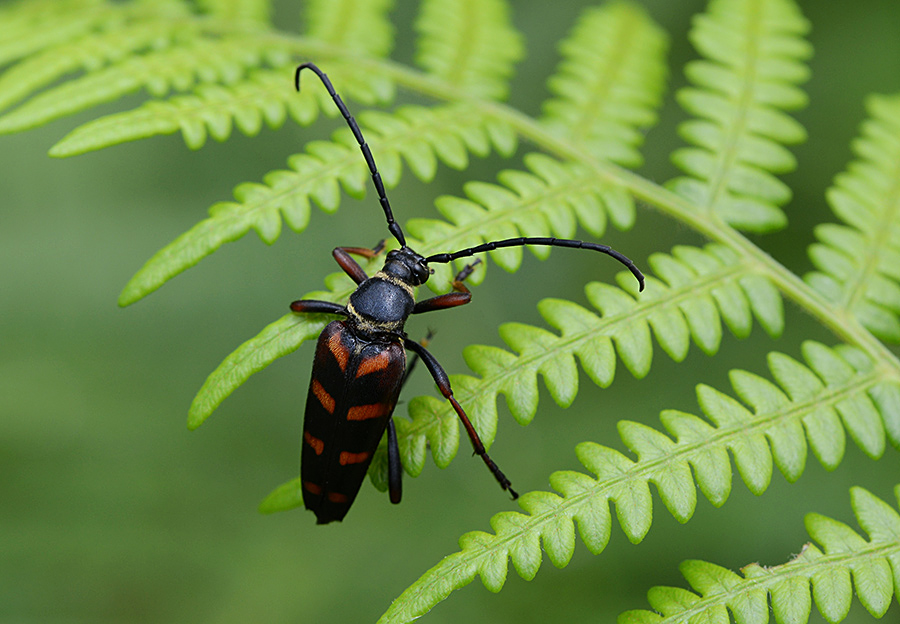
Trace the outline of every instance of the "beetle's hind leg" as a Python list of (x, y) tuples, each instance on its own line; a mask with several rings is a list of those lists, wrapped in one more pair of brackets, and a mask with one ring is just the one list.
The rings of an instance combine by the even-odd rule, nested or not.
[[(395, 424), (392, 416), (388, 421), (387, 429), (388, 475), (388, 480), (390, 499), (395, 505), (401, 501), (402, 491), (402, 466), (399, 454), (399, 447)], [(405, 385), (420, 358), (415, 352), (408, 364), (401, 383), (401, 390)], [(427, 347), (435, 332), (429, 329), (426, 337), (418, 343), (423, 347)]]
[(483, 444), (465, 412), (453, 395), (452, 389), (447, 374), (431, 353), (419, 344), (405, 338), (404, 343), (407, 349), (420, 356), (428, 369), (442, 394), (451, 404), (462, 422), (473, 445), (475, 454), (479, 455), (500, 485), (505, 490), (509, 491), (514, 499), (518, 498), (518, 494), (511, 486), (511, 482), (488, 455)]

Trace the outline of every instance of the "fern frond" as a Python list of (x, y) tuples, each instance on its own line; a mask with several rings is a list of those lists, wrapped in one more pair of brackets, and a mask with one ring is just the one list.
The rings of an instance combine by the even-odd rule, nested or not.
[(514, 65), (524, 54), (521, 36), (511, 25), (507, 3), (502, 0), (423, 0), (416, 28), (420, 34), (415, 61), (428, 72), (474, 98), (504, 99), (508, 92), (508, 80), (513, 73)]
[(695, 508), (697, 486), (714, 505), (723, 505), (730, 493), (732, 472), (727, 453), (732, 454), (739, 473), (750, 491), (760, 495), (770, 485), (773, 461), (788, 481), (797, 480), (805, 468), (808, 444), (823, 465), (832, 470), (843, 458), (846, 429), (863, 452), (877, 458), (884, 450), (886, 435), (895, 446), (900, 446), (900, 386), (888, 379), (859, 351), (843, 345), (833, 349), (809, 340), (802, 349), (806, 365), (778, 352), (769, 354), (768, 365), (776, 383), (737, 369), (730, 376), (735, 392), (752, 411), (730, 396), (703, 384), (696, 389), (700, 406), (707, 420), (677, 410), (665, 410), (660, 417), (670, 436), (637, 422), (621, 421), (618, 429), (625, 445), (636, 455), (635, 461), (613, 449), (590, 442), (577, 446), (578, 458), (597, 478), (568, 470), (551, 474), (550, 483), (558, 493), (529, 492), (518, 499), (525, 513), (503, 512), (490, 520), (495, 533), (469, 532), (460, 539), (461, 551), (445, 558), (406, 590), (387, 611), (382, 622), (409, 622), (479, 575), (490, 591), (499, 591), (505, 581), (509, 559), (524, 579), (533, 578), (541, 564), (541, 546), (555, 566), (566, 566), (574, 551), (576, 521), (579, 535), (592, 553), (600, 553), (608, 542), (612, 522), (608, 502), (615, 502), (618, 521), (631, 542), (640, 542), (651, 526), (652, 504), (649, 483), (654, 483), (665, 506), (679, 522), (688, 522)]
[(819, 225), (815, 231), (818, 241), (809, 248), (809, 256), (819, 271), (806, 275), (805, 280), (831, 302), (857, 317), (864, 326), (883, 340), (900, 342), (900, 216), (900, 129), (900, 97), (876, 97), (869, 98), (867, 105), (871, 118), (862, 126), (862, 135), (852, 146), (860, 160), (851, 163), (847, 171), (839, 175), (826, 196), (832, 210), (846, 225), (828, 224)]
[(388, 12), (393, 8), (394, 0), (312, 0), (306, 4), (305, 15), (307, 26), (306, 35), (313, 38), (330, 44), (343, 50), (369, 56), (386, 57), (392, 49), (394, 29), (388, 17)]
[[(102, 0), (39, 0), (28, 2), (20, 1), (0, 8), (0, 66), (56, 45), (82, 36), (115, 20), (119, 14), (116, 7)], [(170, 6), (174, 3), (164, 2)]]
[(62, 77), (80, 70), (95, 71), (106, 65), (120, 61), (133, 53), (151, 48), (161, 48), (172, 44), (172, 40), (182, 39), (197, 32), (197, 24), (183, 19), (188, 13), (186, 7), (178, 3), (162, 5), (159, 13), (148, 14), (144, 6), (128, 5), (112, 5), (109, 23), (101, 30), (92, 30), (77, 38), (51, 46), (42, 52), (32, 54), (0, 75), (0, 111), (19, 102)]
[(45, 124), (51, 121), (119, 98), (145, 87), (151, 95), (162, 96), (170, 90), (185, 91), (193, 87), (197, 81), (214, 83), (233, 84), (245, 75), (249, 69), (260, 65), (265, 57), (281, 65), (288, 60), (287, 49), (257, 38), (237, 35), (214, 40), (198, 38), (191, 39), (183, 44), (150, 51), (141, 55), (132, 56), (117, 64), (85, 75), (43, 92), (0, 118), (0, 133), (15, 132)]
[(671, 188), (694, 204), (697, 211), (717, 216), (735, 228), (755, 232), (768, 232), (785, 226), (786, 218), (780, 207), (790, 199), (790, 189), (772, 174), (791, 171), (796, 167), (795, 157), (782, 145), (802, 142), (806, 134), (801, 125), (782, 111), (804, 107), (807, 97), (796, 85), (805, 81), (809, 72), (803, 61), (811, 55), (811, 47), (802, 37), (809, 27), (796, 5), (788, 0), (714, 0), (706, 13), (695, 18), (691, 39), (698, 51), (708, 59), (687, 64), (686, 75), (696, 87), (683, 89), (677, 94), (680, 105), (701, 119), (685, 122), (680, 127), (681, 136), (696, 147), (680, 149), (673, 154), (673, 161), (691, 177), (672, 180)]
[(198, 0), (198, 4), (206, 13), (233, 23), (257, 26), (265, 26), (269, 24), (271, 8), (270, 0)]
[[(192, 95), (173, 97), (163, 101), (152, 100), (133, 110), (101, 117), (76, 128), (50, 149), (50, 156), (64, 157), (85, 153), (121, 143), (180, 131), (189, 149), (200, 149), (209, 135), (222, 142), (230, 136), (233, 124), (248, 137), (259, 133), (263, 120), (271, 128), (280, 127), (288, 113), (300, 125), (309, 125), (316, 120), (321, 109), (328, 115), (337, 114), (326, 91), (307, 89), (298, 94), (289, 85), (289, 73), (283, 70), (253, 70), (245, 80), (223, 87), (211, 84), (199, 86)], [(387, 101), (393, 97), (393, 85), (387, 80), (335, 64), (335, 71), (355, 99), (362, 101)]]
[[(571, 405), (578, 392), (577, 358), (592, 381), (602, 387), (610, 386), (616, 373), (616, 351), (633, 376), (642, 377), (649, 372), (653, 353), (651, 330), (665, 352), (676, 361), (685, 359), (691, 339), (706, 353), (715, 354), (721, 341), (723, 320), (732, 333), (741, 338), (749, 335), (753, 314), (769, 334), (778, 335), (783, 327), (783, 305), (776, 290), (724, 246), (710, 245), (705, 248), (677, 247), (672, 255), (654, 254), (649, 263), (661, 279), (648, 276), (645, 290), (638, 301), (633, 277), (623, 272), (618, 277), (622, 289), (596, 282), (586, 285), (586, 295), (599, 314), (566, 300), (546, 299), (537, 306), (542, 316), (559, 334), (537, 327), (513, 322), (501, 326), (500, 335), (513, 352), (495, 347), (472, 345), (463, 350), (467, 365), (481, 377), (458, 375), (451, 376), (455, 394), (487, 445), (493, 440), (497, 426), (497, 397), (503, 393), (510, 412), (522, 426), (530, 423), (537, 411), (539, 373), (555, 402), (564, 407)], [(456, 453), (459, 436), (457, 422), (445, 401), (425, 396), (413, 399), (409, 404), (410, 424), (395, 415), (399, 438), (411, 449), (430, 447), (436, 466), (447, 467)], [(412, 455), (403, 458), (410, 474), (418, 475), (424, 467), (424, 456)], [(405, 441), (405, 434), (415, 439)]]
[[(895, 593), (900, 594), (900, 516), (895, 509), (863, 488), (855, 487), (851, 489), (851, 504), (859, 524), (869, 535), (869, 541), (845, 524), (818, 514), (809, 514), (806, 519), (807, 531), (823, 548), (808, 543), (799, 555), (785, 564), (765, 568), (756, 563), (743, 567), (741, 575), (711, 563), (700, 561), (686, 561), (679, 567), (693, 591), (672, 587), (654, 587), (647, 593), (653, 611), (629, 611), (619, 615), (618, 624), (670, 624), (699, 621), (729, 623), (729, 610), (737, 622), (766, 623), (769, 616), (768, 596), (771, 596), (772, 610), (777, 621), (803, 624), (809, 621), (811, 610), (810, 591), (821, 615), (829, 622), (841, 622), (849, 612), (854, 586), (859, 600), (872, 616), (879, 618), (885, 614)], [(895, 494), (900, 500), (900, 486), (896, 486)]]
[[(297, 232), (304, 230), (309, 220), (311, 198), (326, 212), (334, 212), (339, 205), (341, 186), (350, 195), (360, 198), (364, 195), (369, 174), (354, 138), (347, 128), (335, 132), (333, 142), (311, 142), (305, 153), (289, 158), (290, 171), (275, 171), (265, 175), (264, 184), (245, 183), (235, 189), (236, 202), (221, 202), (210, 208), (210, 217), (200, 222), (154, 255), (126, 286), (118, 302), (123, 306), (135, 302), (227, 243), (236, 240), (254, 228), (264, 242), (271, 244), (280, 236), (282, 218)], [(417, 176), (427, 182), (435, 175), (437, 159), (459, 169), (467, 166), (467, 152), (485, 156), (492, 145), (502, 153), (508, 153), (516, 146), (506, 126), (463, 105), (437, 108), (405, 107), (392, 116), (376, 113), (363, 113), (359, 118), (372, 150), (378, 154), (379, 168), (386, 186), (391, 187), (399, 181), (403, 159)]]
[(641, 7), (628, 3), (618, 2), (586, 10), (571, 33), (559, 46), (564, 58), (554, 76), (549, 79), (549, 88), (558, 97), (545, 101), (543, 122), (553, 131), (576, 145), (582, 145), (594, 156), (628, 166), (637, 166), (643, 161), (637, 148), (643, 141), (642, 131), (655, 123), (667, 72), (665, 61), (667, 42), (665, 35)]

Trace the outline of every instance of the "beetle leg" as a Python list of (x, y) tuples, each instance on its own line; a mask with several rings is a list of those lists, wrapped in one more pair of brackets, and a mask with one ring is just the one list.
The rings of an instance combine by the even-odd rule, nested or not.
[(483, 261), (479, 258), (463, 267), (455, 277), (453, 283), (454, 290), (458, 290), (462, 292), (469, 292), (467, 288), (463, 285), (463, 281), (469, 277), (473, 272), (475, 267)]
[(339, 304), (332, 302), (316, 300), (300, 300), (290, 303), (291, 311), (305, 313), (319, 313), (338, 314), (346, 316), (348, 314), (346, 308)]
[[(414, 353), (412, 358), (409, 361), (403, 378), (401, 382), (401, 390), (405, 385), (420, 358), (418, 354)], [(418, 344), (423, 347), (427, 347), (434, 335), (434, 330), (429, 329), (425, 338), (421, 340)]]
[(453, 287), (453, 292), (427, 299), (416, 303), (413, 310), (412, 314), (417, 314), (437, 310), (455, 307), (469, 303), (471, 299), (471, 293), (464, 284), (463, 281), (470, 276), (476, 265), (482, 261), (478, 258), (475, 262), (468, 264), (457, 274), (452, 283)]
[(338, 247), (333, 250), (332, 255), (344, 272), (351, 277), (356, 284), (360, 284), (368, 278), (367, 274), (351, 255), (351, 253), (365, 257), (374, 257), (374, 255), (366, 255), (372, 253), (372, 251), (364, 248)]
[(343, 270), (353, 279), (355, 283), (359, 284), (368, 279), (367, 275), (357, 262), (349, 255), (352, 254), (366, 258), (371, 259), (379, 255), (385, 249), (385, 240), (383, 239), (372, 249), (357, 247), (339, 247), (334, 249), (332, 253), (335, 259)]
[(474, 453), (480, 456), (502, 488), (509, 491), (514, 499), (519, 495), (512, 489), (510, 481), (488, 455), (478, 435), (463, 409), (454, 397), (448, 376), (432, 354), (419, 344), (404, 338), (404, 344), (407, 349), (420, 356), (434, 379), (441, 393), (451, 404), (462, 422), (473, 445)]
[(392, 417), (388, 419), (387, 430), (388, 452), (388, 478), (389, 494), (391, 503), (396, 504), (401, 503), (402, 491), (402, 465), (400, 459), (398, 441), (395, 425)]

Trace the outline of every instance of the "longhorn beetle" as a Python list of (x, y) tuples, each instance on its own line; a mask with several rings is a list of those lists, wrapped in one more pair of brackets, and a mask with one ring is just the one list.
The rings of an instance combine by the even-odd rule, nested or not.
[(312, 63), (301, 64), (295, 72), (295, 87), (299, 92), (301, 71), (308, 69), (318, 76), (355, 136), (369, 169), (390, 232), (401, 247), (388, 252), (383, 269), (370, 278), (351, 255), (372, 258), (381, 252), (381, 244), (374, 249), (341, 246), (332, 250), (336, 262), (358, 286), (345, 306), (321, 300), (295, 300), (290, 307), (296, 313), (327, 313), (346, 317), (329, 323), (319, 336), (306, 404), (301, 463), (301, 477), (304, 505), (316, 514), (318, 525), (342, 520), (353, 503), (384, 431), (388, 433), (388, 464), (390, 501), (400, 502), (402, 468), (392, 415), (405, 378), (406, 350), (412, 351), (425, 365), (443, 396), (450, 402), (466, 430), (474, 448), (503, 489), (518, 498), (508, 478), (491, 459), (462, 407), (455, 399), (446, 372), (423, 345), (409, 339), (403, 328), (408, 316), (468, 304), (472, 295), (463, 282), (473, 268), (469, 264), (455, 278), (452, 292), (416, 302), (413, 289), (425, 283), (432, 272), (429, 263), (445, 263), (495, 249), (529, 245), (544, 245), (592, 250), (612, 256), (631, 271), (644, 289), (644, 277), (631, 260), (608, 246), (581, 241), (546, 237), (522, 237), (490, 242), (451, 253), (441, 253), (423, 257), (408, 247), (401, 226), (396, 222), (373, 157), (359, 127), (325, 73)]

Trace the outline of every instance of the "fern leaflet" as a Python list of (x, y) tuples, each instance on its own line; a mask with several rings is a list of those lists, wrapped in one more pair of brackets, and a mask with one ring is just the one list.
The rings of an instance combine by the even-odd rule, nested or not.
[(797, 480), (805, 468), (808, 444), (824, 467), (833, 468), (843, 459), (846, 429), (862, 451), (875, 458), (883, 454), (886, 436), (896, 446), (900, 446), (900, 385), (877, 369), (860, 351), (843, 345), (832, 349), (810, 340), (803, 345), (805, 365), (781, 353), (770, 353), (768, 365), (777, 384), (738, 369), (730, 373), (735, 392), (753, 411), (729, 396), (704, 384), (697, 387), (698, 401), (709, 421), (671, 409), (660, 414), (664, 426), (675, 439), (637, 422), (621, 421), (618, 428), (625, 445), (638, 457), (635, 461), (613, 449), (592, 443), (581, 443), (576, 450), (579, 459), (597, 478), (566, 470), (552, 474), (549, 483), (560, 493), (529, 492), (518, 499), (525, 513), (505, 512), (494, 515), (490, 524), (496, 533), (471, 532), (460, 538), (461, 551), (444, 558), (403, 593), (383, 616), (382, 622), (409, 622), (479, 575), (487, 589), (498, 592), (505, 582), (508, 559), (524, 579), (534, 578), (541, 563), (541, 546), (555, 566), (566, 566), (574, 551), (576, 521), (581, 539), (593, 554), (604, 550), (611, 531), (610, 501), (614, 502), (620, 525), (632, 543), (641, 541), (651, 526), (652, 504), (649, 483), (654, 483), (665, 506), (679, 522), (688, 522), (696, 505), (696, 487), (716, 506), (724, 504), (731, 491), (731, 466), (727, 454), (731, 451), (738, 471), (749, 490), (760, 495), (770, 484), (773, 461), (788, 481)]
[(588, 9), (579, 20), (569, 38), (562, 42), (560, 49), (564, 57), (555, 76), (551, 77), (548, 84), (557, 97), (544, 103), (544, 121), (550, 129), (575, 144), (585, 146), (594, 156), (628, 166), (637, 166), (643, 161), (637, 149), (643, 139), (642, 130), (655, 123), (665, 81), (666, 37), (639, 6), (623, 3), (611, 3), (599, 8)]
[(514, 63), (523, 56), (523, 47), (521, 36), (510, 24), (507, 4), (501, 0), (423, 0), (416, 26), (420, 34), (416, 56), (417, 63), (430, 73), (472, 97), (502, 99), (506, 97), (508, 90), (507, 80), (512, 75)]
[[(807, 531), (823, 548), (808, 543), (793, 560), (778, 566), (765, 568), (755, 563), (743, 568), (740, 575), (719, 566), (701, 561), (685, 561), (680, 568), (693, 591), (672, 587), (654, 587), (647, 593), (653, 611), (629, 611), (619, 615), (618, 624), (663, 624), (700, 621), (726, 624), (730, 621), (728, 611), (732, 613), (735, 621), (750, 624), (769, 622), (769, 595), (776, 621), (802, 624), (809, 621), (811, 610), (810, 590), (820, 613), (829, 622), (841, 622), (849, 612), (854, 586), (859, 600), (872, 616), (879, 618), (885, 614), (900, 583), (900, 516), (895, 509), (863, 488), (851, 488), (851, 503), (858, 522), (870, 537), (868, 541), (847, 525), (818, 514), (810, 514), (806, 520)], [(900, 501), (900, 486), (896, 486), (895, 495)]]
[(866, 328), (883, 340), (900, 341), (900, 214), (900, 99), (896, 97), (872, 97), (867, 104), (871, 117), (862, 127), (862, 136), (854, 143), (854, 149), (860, 160), (853, 162), (845, 173), (840, 174), (826, 196), (832, 209), (846, 225), (822, 224), (814, 232), (820, 241), (809, 248), (809, 255), (819, 271), (806, 275), (806, 281), (836, 306), (856, 316)]
[(787, 218), (779, 207), (790, 199), (790, 189), (771, 174), (787, 172), (795, 168), (795, 158), (781, 144), (797, 143), (805, 139), (805, 129), (781, 111), (803, 107), (807, 96), (794, 85), (807, 80), (808, 68), (801, 62), (811, 55), (811, 48), (801, 36), (808, 30), (808, 24), (790, 0), (713, 0), (706, 14), (697, 17), (691, 35), (692, 42), (708, 59), (687, 64), (686, 75), (697, 87), (681, 89), (678, 98), (684, 109), (702, 119), (685, 122), (680, 128), (682, 136), (695, 146), (675, 151), (673, 161), (691, 177), (672, 180), (672, 189), (696, 205), (696, 209), (718, 216), (735, 228), (756, 232), (766, 232), (784, 227)]

